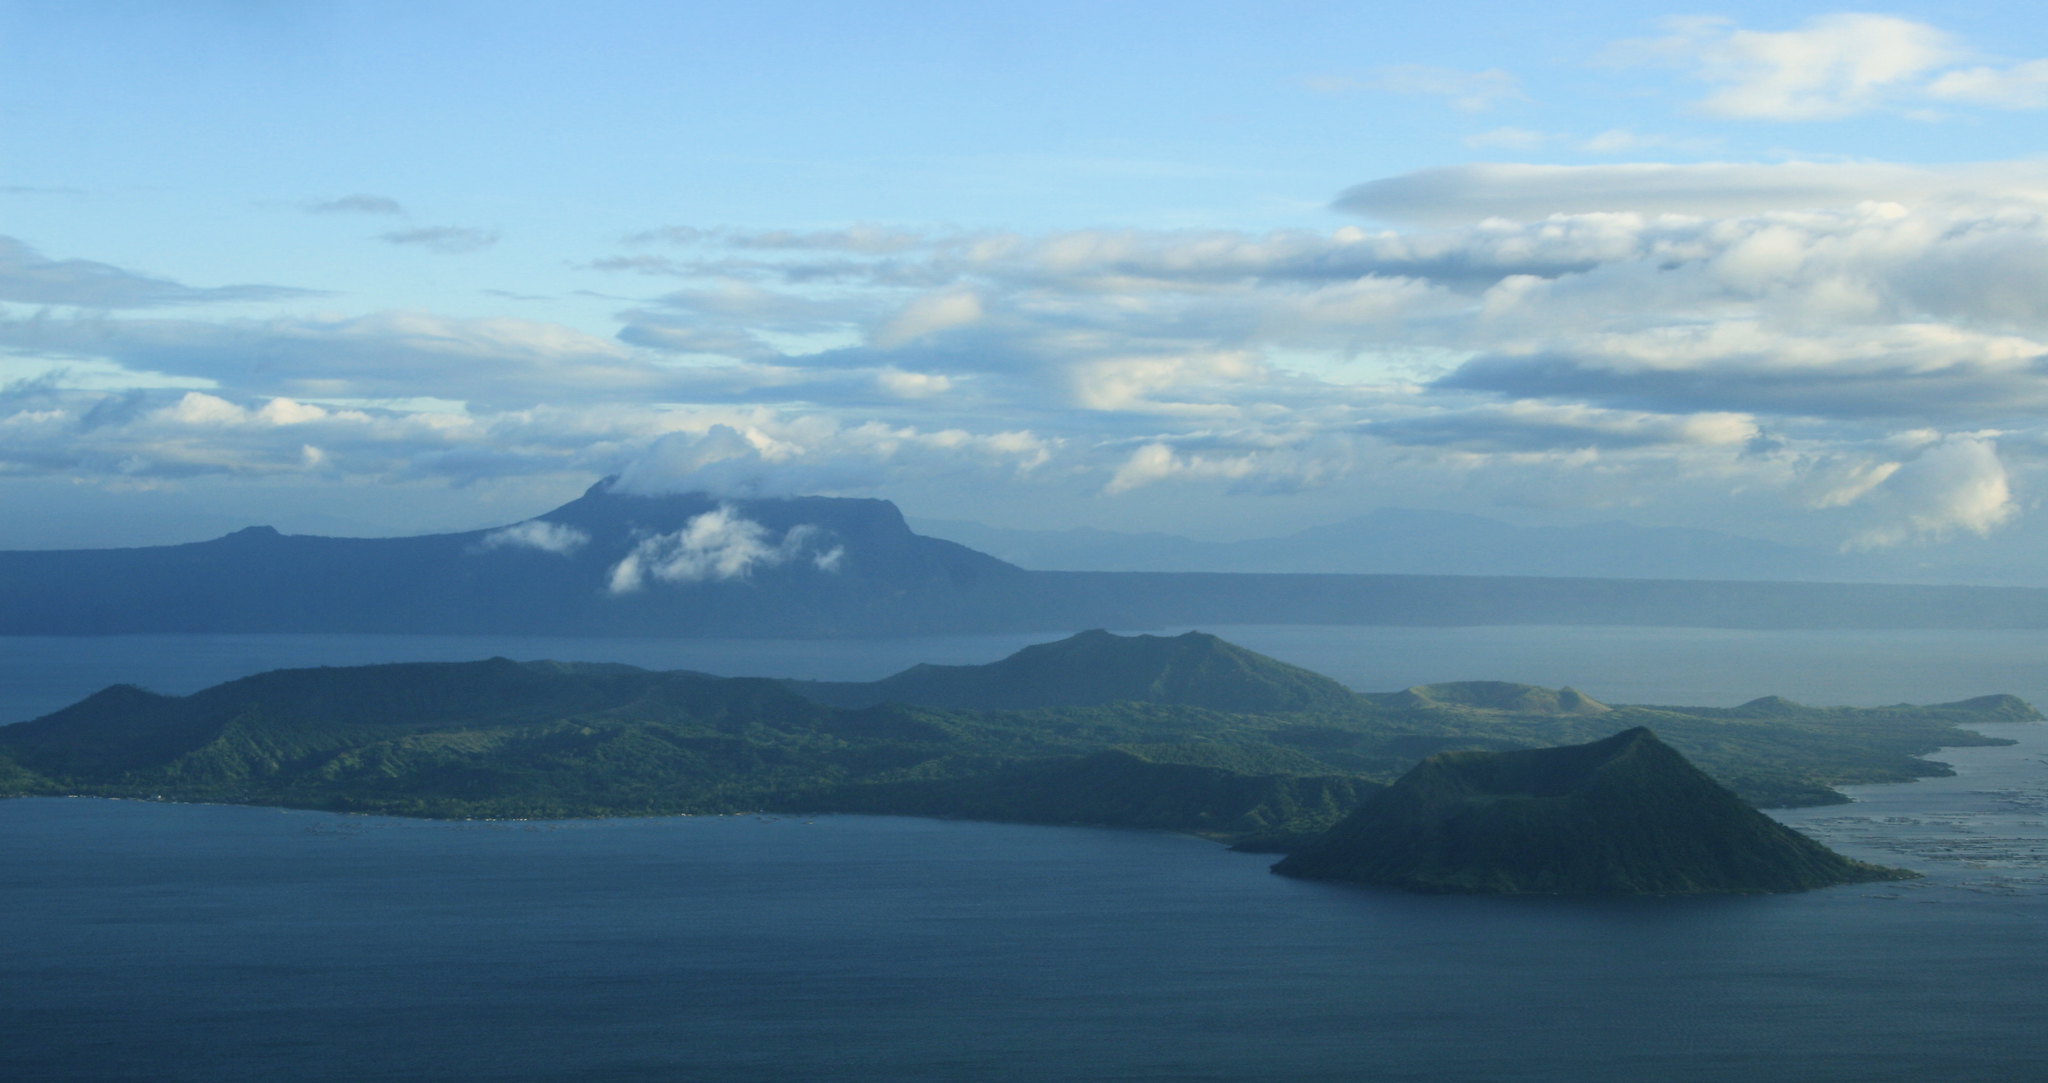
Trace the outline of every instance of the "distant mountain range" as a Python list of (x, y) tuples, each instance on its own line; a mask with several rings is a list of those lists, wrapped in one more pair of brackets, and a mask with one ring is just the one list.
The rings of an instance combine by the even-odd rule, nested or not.
[[(0, 552), (0, 634), (251, 633), (299, 632), (844, 637), (1246, 624), (1519, 625), (1541, 624), (1676, 625), (1755, 628), (2048, 628), (2048, 589), (1624, 577), (1626, 544), (1576, 544), (1584, 553), (1613, 552), (1603, 576), (1030, 570), (955, 542), (918, 535), (886, 500), (812, 497), (731, 500), (700, 493), (651, 496), (621, 492), (607, 479), (563, 507), (503, 528), (380, 540), (288, 535), (260, 526), (194, 544), (125, 549)], [(1508, 543), (1502, 543), (1504, 567), (1525, 567)], [(1714, 548), (1686, 533), (1703, 553)]]
[(997, 528), (973, 522), (912, 517), (911, 524), (923, 533), (952, 540), (1025, 567), (1044, 570), (1323, 573), (1805, 581), (2015, 583), (2015, 572), (1988, 566), (1926, 567), (1924, 554), (1847, 553), (1812, 550), (1711, 530), (1640, 526), (1619, 522), (1574, 526), (1521, 526), (1478, 515), (1407, 508), (1382, 508), (1359, 517), (1280, 536), (1229, 542), (1202, 541), (1165, 533), (1130, 533), (1093, 529), (1048, 531)]
[(379, 632), (637, 635), (878, 635), (985, 630), (988, 617), (959, 603), (979, 585), (1018, 580), (1021, 569), (954, 543), (913, 534), (893, 505), (881, 500), (798, 498), (730, 503), (702, 493), (652, 497), (616, 493), (608, 480), (554, 511), (504, 528), (381, 540), (284, 534), (255, 526), (204, 543), (128, 549), (0, 552), (0, 633), (102, 634), (141, 632)]

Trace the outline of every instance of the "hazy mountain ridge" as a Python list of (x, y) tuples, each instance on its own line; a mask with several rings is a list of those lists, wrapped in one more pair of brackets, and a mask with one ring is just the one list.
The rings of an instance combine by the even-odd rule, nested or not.
[(1346, 520), (1276, 536), (1221, 542), (1157, 532), (1131, 533), (1090, 528), (1043, 530), (1003, 528), (970, 521), (911, 517), (920, 532), (956, 541), (1033, 570), (1391, 574), (1774, 581), (2040, 585), (2038, 577), (1972, 555), (1933, 564), (1927, 552), (1837, 551), (1803, 548), (1716, 530), (1643, 526), (1617, 521), (1571, 526), (1524, 526), (1470, 513), (1391, 507)]
[(2048, 628), (2048, 590), (1795, 582), (1419, 575), (1031, 571), (948, 541), (916, 535), (887, 501), (813, 497), (736, 500), (701, 493), (651, 496), (622, 493), (607, 479), (569, 505), (498, 529), (403, 538), (325, 538), (250, 528), (207, 542), (136, 549), (0, 552), (0, 634), (257, 633), (301, 632), (762, 637), (842, 637), (1247, 624), (1515, 625), (1535, 624), (1674, 625), (1755, 628)]

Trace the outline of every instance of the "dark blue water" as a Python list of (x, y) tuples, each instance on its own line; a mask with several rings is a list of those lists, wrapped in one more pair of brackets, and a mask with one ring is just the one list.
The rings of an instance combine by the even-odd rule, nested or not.
[[(1264, 872), (1268, 859), (1173, 835), (859, 817), (670, 819), (549, 824), (440, 823), (225, 807), (55, 799), (0, 801), (0, 1076), (52, 1080), (791, 1080), (795, 1079), (1862, 1080), (2010, 1080), (2048, 1072), (2048, 1029), (2038, 1025), (2048, 962), (2048, 880), (2039, 848), (2047, 748), (2037, 727), (2024, 747), (1955, 751), (1958, 778), (1874, 790), (1861, 805), (1799, 814), (1838, 846), (1930, 871), (1929, 881), (1763, 898), (1602, 902), (1418, 897), (1288, 881)], [(1830, 686), (1862, 690), (1861, 703), (2001, 691), (2038, 696), (2040, 638), (1922, 635), (1843, 641), (1665, 633), (1660, 685), (1638, 671), (1658, 654), (1655, 631), (1521, 630), (1518, 637), (1341, 630), (1286, 648), (1241, 630), (1236, 638), (1372, 688), (1455, 674), (1574, 683), (1606, 698), (1729, 703), (1768, 691), (1825, 702)], [(0, 707), (21, 718), (116, 678), (183, 692), (253, 666), (484, 655), (612, 657), (647, 664), (861, 676), (899, 667), (898, 646), (784, 645), (791, 667), (716, 667), (717, 645), (566, 643), (563, 650), (383, 639), (0, 640)], [(1768, 659), (1764, 677), (1807, 676), (1734, 690), (1747, 662)], [(953, 644), (960, 662), (992, 657), (1009, 647), (987, 640)], [(2005, 678), (1951, 692), (1917, 675)], [(1597, 682), (1605, 668), (1648, 692), (1615, 695)], [(1383, 679), (1401, 662), (1439, 670)]]
[(47, 799), (0, 804), (0, 903), (10, 917), (0, 961), (0, 1042), (18, 1079), (934, 1079), (1992, 1080), (2048, 1062), (2048, 1031), (2039, 1026), (2043, 899), (1932, 894), (1919, 903), (1860, 888), (1783, 898), (1605, 903), (1427, 898), (1306, 884), (1266, 874), (1265, 860), (1170, 835), (873, 818), (689, 819), (548, 825), (441, 824), (223, 807)]

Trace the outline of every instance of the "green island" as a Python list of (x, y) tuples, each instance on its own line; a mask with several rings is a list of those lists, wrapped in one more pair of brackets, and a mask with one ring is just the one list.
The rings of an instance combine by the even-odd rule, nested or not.
[(1645, 728), (1637, 727), (1589, 744), (1503, 752), (1463, 751), (1433, 755), (1389, 787), (1371, 794), (1344, 820), (1279, 861), (1272, 870), (1284, 875), (1443, 893), (1530, 894), (1709, 894), (1801, 891), (1844, 883), (1904, 879), (1916, 874), (1848, 859), (1767, 817), (1719, 785)]
[(1578, 691), (1492, 682), (1441, 684), (1371, 695), (1205, 634), (1120, 636), (1092, 630), (981, 666), (918, 666), (877, 682), (829, 683), (652, 671), (623, 665), (493, 660), (271, 671), (174, 698), (119, 684), (42, 718), (0, 728), (0, 794), (97, 796), (235, 803), (440, 818), (553, 818), (763, 812), (855, 812), (1179, 830), (1273, 853), (1300, 850), (1436, 753), (1496, 753), (1589, 742), (1644, 728), (1751, 806), (1793, 806), (1845, 801), (1835, 786), (1941, 775), (1947, 768), (1918, 757), (1943, 746), (2010, 743), (1966, 730), (1973, 723), (2039, 720), (2032, 706), (2006, 695), (1928, 706), (1825, 709), (1767, 697), (1732, 708), (1606, 705)]

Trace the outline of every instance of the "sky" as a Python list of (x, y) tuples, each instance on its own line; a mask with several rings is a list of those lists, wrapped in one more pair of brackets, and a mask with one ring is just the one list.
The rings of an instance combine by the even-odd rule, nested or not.
[(888, 497), (912, 515), (1038, 529), (1087, 526), (1225, 539), (1278, 534), (1391, 506), (1467, 511), (1521, 523), (1685, 525), (1843, 551), (2033, 552), (2048, 448), (2048, 13), (2013, 2), (1858, 10), (1784, 2), (1651, 10), (1638, 5), (1211, 3), (52, 3), (0, 0), (0, 549), (194, 541), (258, 522), (296, 533), (400, 535), (518, 522), (613, 474), (627, 490)]

